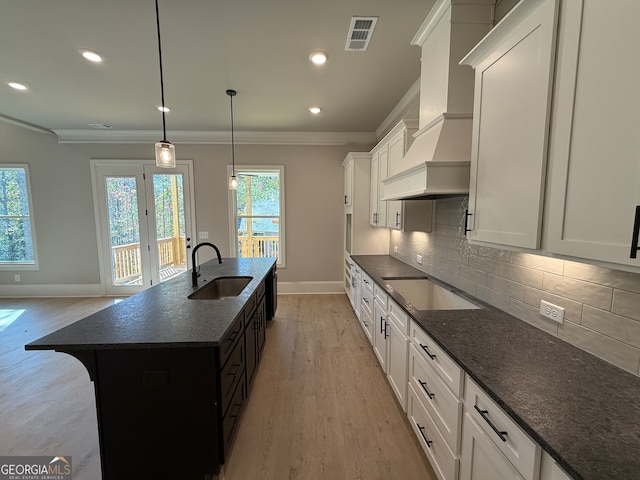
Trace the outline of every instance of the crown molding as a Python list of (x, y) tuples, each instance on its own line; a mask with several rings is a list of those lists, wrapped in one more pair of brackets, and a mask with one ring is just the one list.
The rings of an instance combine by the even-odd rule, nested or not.
[(402, 120), (406, 118), (409, 111), (415, 106), (419, 105), (420, 95), (420, 76), (409, 89), (394, 108), (376, 130), (376, 138), (380, 139), (385, 136), (388, 132)]
[[(335, 146), (348, 145), (370, 145), (377, 142), (376, 132), (293, 132), (257, 131), (255, 132), (235, 132), (235, 144), (275, 145), (331, 145)], [(155, 131), (93, 130), (54, 130), (59, 143), (156, 143), (161, 137), (161, 132)], [(167, 131), (167, 139), (174, 144), (231, 144), (231, 132), (189, 131)]]

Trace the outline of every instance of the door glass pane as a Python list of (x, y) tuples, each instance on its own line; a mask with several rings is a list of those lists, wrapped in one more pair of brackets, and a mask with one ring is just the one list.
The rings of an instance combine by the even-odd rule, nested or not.
[(153, 189), (155, 210), (156, 236), (158, 251), (158, 261), (160, 280), (164, 281), (187, 270), (187, 261), (185, 235), (184, 188), (182, 174), (159, 174), (153, 173)]
[(112, 284), (117, 286), (124, 285), (143, 285), (140, 245), (140, 231), (136, 180), (135, 176), (107, 176), (105, 181), (107, 200), (109, 236), (110, 242)]

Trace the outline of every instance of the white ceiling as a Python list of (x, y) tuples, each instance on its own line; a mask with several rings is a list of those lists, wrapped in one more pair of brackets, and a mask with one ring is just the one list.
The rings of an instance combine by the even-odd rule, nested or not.
[[(236, 132), (374, 132), (419, 76), (420, 48), (409, 44), (434, 2), (425, 0), (159, 0), (166, 103), (172, 110), (166, 117), (168, 132), (227, 132), (230, 128), (229, 98), (224, 92), (230, 88), (237, 90), (234, 106)], [(159, 68), (154, 0), (0, 0), (0, 116), (58, 132), (84, 130), (95, 132), (88, 123), (107, 124), (120, 131), (161, 131)], [(349, 24), (353, 15), (379, 17), (367, 52), (344, 51)], [(323, 67), (314, 66), (307, 57), (315, 48), (329, 52), (329, 62)], [(93, 49), (104, 56), (103, 64), (93, 64), (80, 57), (79, 49)], [(24, 83), (30, 88), (21, 93), (6, 86), (9, 81)], [(314, 104), (322, 106), (322, 114), (313, 117), (306, 108)]]

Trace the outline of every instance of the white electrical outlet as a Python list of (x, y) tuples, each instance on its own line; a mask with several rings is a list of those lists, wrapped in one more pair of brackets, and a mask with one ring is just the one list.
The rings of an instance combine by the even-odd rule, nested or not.
[(199, 235), (199, 239), (208, 239), (209, 237), (209, 236), (208, 232), (199, 232), (198, 237)]
[(417, 255), (416, 260), (418, 264), (423, 264), (423, 256), (421, 255)]
[(540, 314), (545, 317), (550, 319), (560, 324), (564, 323), (563, 322), (565, 309), (551, 303), (541, 300)]
[(14, 281), (16, 282), (20, 282), (21, 280), (20, 274), (15, 274), (14, 277)]
[(393, 248), (394, 253), (398, 253), (398, 246), (396, 245), (394, 245)]

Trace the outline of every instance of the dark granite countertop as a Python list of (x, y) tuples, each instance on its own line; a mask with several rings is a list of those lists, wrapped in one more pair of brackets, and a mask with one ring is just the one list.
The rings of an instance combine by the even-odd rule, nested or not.
[[(275, 264), (276, 258), (241, 259), (225, 258), (222, 264), (212, 260), (201, 265), (198, 289), (191, 286), (191, 270), (172, 279), (147, 289), (103, 310), (26, 345), (26, 350), (57, 350), (64, 351), (124, 348), (183, 347), (216, 346), (241, 312), (246, 303)], [(206, 285), (208, 280), (222, 276), (249, 276), (254, 277), (239, 296), (215, 300), (191, 300), (186, 297)]]
[[(385, 285), (384, 277), (425, 278), (426, 274), (390, 256), (352, 256), (353, 260), (401, 306), (495, 401), (575, 479), (594, 480), (623, 480), (640, 479), (640, 379), (602, 360), (491, 306), (477, 310), (437, 311), (420, 311), (407, 304), (404, 298)], [(462, 293), (467, 298), (481, 304), (474, 298)], [(449, 286), (450, 291), (461, 292)]]

